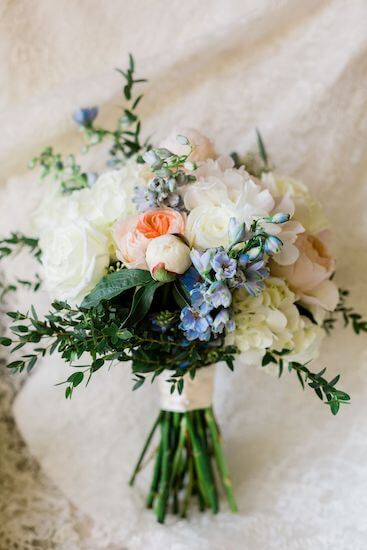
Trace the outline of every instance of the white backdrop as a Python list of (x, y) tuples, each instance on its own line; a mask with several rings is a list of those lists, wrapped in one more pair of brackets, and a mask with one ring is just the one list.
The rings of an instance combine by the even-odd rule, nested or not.
[[(333, 226), (338, 264), (337, 282), (351, 289), (354, 304), (367, 315), (365, 284), (367, 220), (365, 213), (367, 202), (367, 5), (363, 0), (215, 1), (209, 2), (117, 1), (106, 3), (95, 0), (50, 2), (37, 0), (33, 2), (4, 2), (0, 7), (2, 28), (0, 50), (5, 65), (0, 77), (1, 137), (0, 233), (29, 226), (29, 215), (42, 191), (24, 169), (29, 158), (49, 143), (64, 151), (77, 151), (81, 141), (69, 115), (76, 106), (100, 104), (104, 121), (112, 120), (120, 101), (119, 78), (112, 68), (125, 65), (128, 50), (134, 52), (141, 75), (150, 78), (142, 108), (146, 132), (158, 140), (174, 125), (196, 126), (214, 138), (219, 152), (244, 151), (255, 144), (254, 127), (260, 128), (273, 160), (280, 170), (302, 178), (324, 204)], [(291, 375), (279, 381), (254, 368), (246, 368), (238, 364), (233, 375), (223, 367), (218, 369), (215, 401), (241, 512), (234, 516), (225, 509), (216, 517), (194, 511), (187, 522), (170, 519), (165, 527), (159, 526), (144, 508), (144, 475), (133, 491), (125, 483), (157, 406), (154, 387), (132, 393), (127, 364), (99, 374), (86, 390), (80, 389), (69, 403), (52, 384), (65, 378), (64, 368), (57, 360), (47, 361), (28, 380), (17, 399), (14, 413), (22, 434), (47, 474), (58, 484), (75, 505), (88, 514), (99, 530), (94, 547), (116, 549), (188, 549), (313, 550), (317, 549), (364, 550), (367, 546), (366, 337), (339, 330), (326, 343), (316, 368), (327, 365), (331, 374), (342, 372), (344, 389), (352, 394), (353, 403), (334, 418), (311, 392), (303, 392)], [(21, 257), (6, 273), (29, 271), (28, 263)], [(99, 153), (90, 163), (100, 167), (102, 157)], [(40, 294), (36, 302), (43, 308), (47, 299)], [(30, 298), (22, 295), (20, 307)]]

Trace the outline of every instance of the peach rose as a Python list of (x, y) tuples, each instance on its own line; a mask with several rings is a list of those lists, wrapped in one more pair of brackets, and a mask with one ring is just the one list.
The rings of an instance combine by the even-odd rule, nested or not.
[(284, 278), (288, 283), (290, 287), (304, 303), (319, 306), (329, 311), (333, 311), (338, 303), (338, 292), (337, 288), (333, 282), (329, 280), (335, 269), (335, 260), (330, 253), (326, 245), (320, 237), (306, 232), (298, 236), (295, 244), (299, 251), (299, 256), (294, 264), (285, 266), (279, 265), (272, 261), (271, 274)]
[(165, 148), (177, 155), (186, 155), (189, 151), (189, 146), (181, 144), (177, 141), (177, 135), (181, 135), (187, 138), (193, 147), (193, 150), (189, 157), (190, 160), (197, 161), (205, 160), (214, 158), (215, 154), (212, 142), (209, 138), (202, 134), (197, 130), (190, 128), (178, 127), (167, 136), (160, 144), (160, 148)]
[(127, 268), (148, 269), (146, 261), (146, 252), (149, 242), (153, 239), (166, 234), (183, 234), (185, 227), (185, 218), (181, 213), (173, 209), (167, 208), (150, 210), (139, 215), (119, 220), (115, 224), (113, 230), (113, 236), (116, 247), (116, 252), (117, 258), (125, 264)]

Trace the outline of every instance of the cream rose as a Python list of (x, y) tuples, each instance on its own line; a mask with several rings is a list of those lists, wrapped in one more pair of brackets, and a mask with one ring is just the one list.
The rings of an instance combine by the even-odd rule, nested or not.
[(149, 269), (153, 276), (157, 268), (161, 268), (171, 273), (178, 274), (184, 274), (191, 264), (190, 253), (190, 248), (184, 243), (182, 239), (174, 235), (166, 234), (151, 240), (147, 246), (146, 255), (146, 262)]
[(46, 287), (51, 296), (57, 299), (66, 300), (72, 303), (78, 303), (90, 292), (104, 275), (109, 264), (108, 243), (105, 236), (82, 219), (55, 227), (43, 235), (40, 240), (40, 245), (42, 252), (42, 260), (44, 271), (44, 278)]
[(274, 201), (269, 191), (261, 186), (259, 181), (248, 174), (243, 167), (237, 169), (233, 167), (233, 160), (228, 157), (222, 157), (215, 161), (211, 160), (203, 162), (195, 172), (197, 181), (185, 187), (182, 192), (185, 206), (188, 210), (193, 210), (198, 207), (224, 207), (231, 210), (233, 216), (249, 225), (255, 218), (268, 215), (274, 207)]
[(214, 158), (215, 154), (212, 142), (204, 135), (195, 129), (183, 127), (178, 127), (168, 135), (160, 144), (160, 148), (165, 148), (177, 155), (187, 155), (190, 149), (188, 145), (183, 145), (177, 141), (177, 135), (185, 136), (193, 147), (193, 150), (189, 157), (190, 160), (197, 161), (205, 160), (209, 158)]
[(313, 235), (306, 232), (299, 235), (295, 244), (299, 251), (299, 257), (293, 265), (285, 266), (281, 266), (272, 262), (271, 272), (275, 275), (284, 278), (291, 288), (304, 303), (317, 306), (320, 306), (329, 311), (333, 311), (338, 303), (338, 291), (336, 286), (333, 282), (329, 280), (335, 269), (335, 260), (329, 251), (326, 245), (319, 236)]
[(195, 208), (191, 211), (187, 219), (186, 229), (185, 234), (191, 246), (200, 250), (204, 250), (208, 248), (220, 246), (228, 247), (228, 228), (230, 219), (236, 215), (232, 209), (225, 206), (202, 205)]
[(262, 175), (262, 180), (264, 185), (276, 199), (287, 195), (292, 199), (295, 208), (294, 213), (294, 218), (301, 223), (306, 230), (312, 233), (317, 233), (326, 229), (329, 224), (321, 205), (311, 194), (306, 186), (300, 181), (290, 177), (269, 172)]

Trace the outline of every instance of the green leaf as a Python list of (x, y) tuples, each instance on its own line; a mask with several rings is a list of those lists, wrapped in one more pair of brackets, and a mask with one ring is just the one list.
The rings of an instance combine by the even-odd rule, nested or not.
[(0, 337), (0, 345), (6, 346), (10, 346), (12, 344), (12, 340), (9, 338), (4, 337)]
[(78, 386), (83, 380), (84, 378), (84, 373), (80, 371), (78, 371), (69, 376), (69, 377), (66, 382), (70, 382), (73, 386), (74, 387)]
[(156, 370), (157, 366), (156, 364), (148, 363), (143, 362), (145, 361), (135, 360), (133, 358), (132, 365), (132, 369), (134, 373), (147, 373), (152, 372)]
[(131, 309), (129, 314), (124, 324), (134, 325), (135, 324), (145, 317), (151, 307), (156, 290), (163, 284), (152, 280), (152, 282), (145, 286), (146, 287), (141, 287), (135, 292)]
[(137, 380), (134, 385), (132, 389), (134, 391), (136, 390), (144, 384), (145, 380), (145, 378), (141, 378)]
[(125, 291), (132, 288), (147, 285), (153, 281), (149, 271), (137, 269), (122, 269), (121, 271), (115, 272), (107, 275), (100, 281), (89, 295), (85, 297), (81, 305), (82, 308), (88, 309), (97, 306), (102, 300), (109, 300), (119, 295)]
[(257, 128), (256, 131), (257, 137), (259, 152), (260, 156), (266, 167), (268, 164), (268, 158), (265, 146), (261, 135), (259, 130)]
[(25, 362), (21, 360), (17, 360), (17, 361), (12, 362), (6, 365), (8, 367), (6, 368), (12, 369), (12, 368), (20, 371), (23, 370), (24, 366), (25, 366)]
[(276, 363), (276, 361), (274, 357), (268, 352), (266, 352), (262, 360), (262, 367), (264, 367), (271, 363)]

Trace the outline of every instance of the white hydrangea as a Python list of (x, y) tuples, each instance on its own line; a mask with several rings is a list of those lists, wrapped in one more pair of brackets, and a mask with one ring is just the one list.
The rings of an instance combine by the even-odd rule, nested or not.
[(281, 351), (285, 349), (292, 350), (288, 358), (294, 360), (308, 360), (316, 356), (318, 346), (323, 330), (300, 314), (295, 304), (296, 296), (287, 286), (284, 280), (272, 277), (266, 280), (265, 288), (261, 294), (254, 298), (250, 296), (243, 290), (235, 291), (233, 304), (236, 326), (234, 334), (234, 342), (241, 352), (245, 363), (258, 366), (267, 349)]

